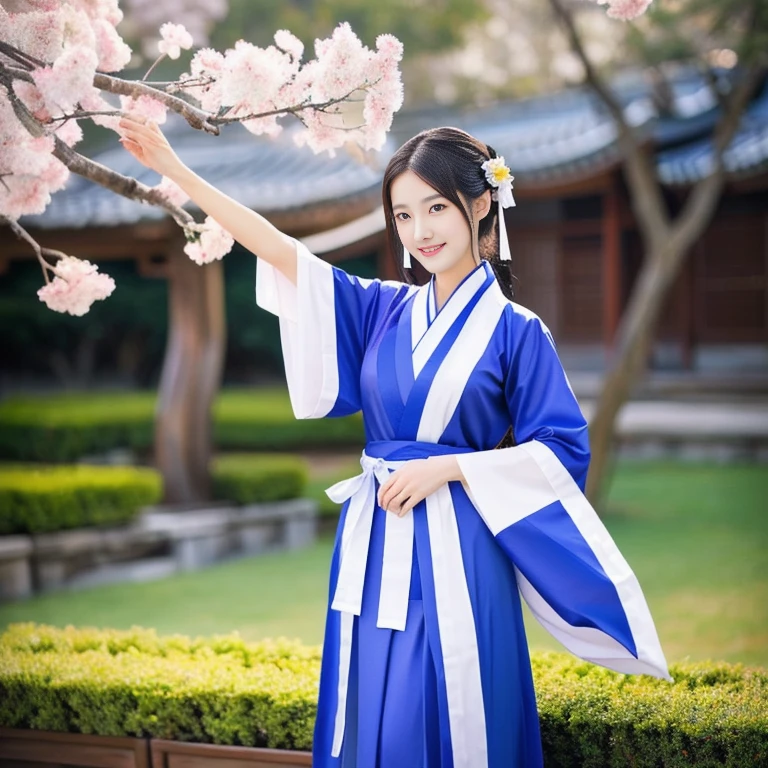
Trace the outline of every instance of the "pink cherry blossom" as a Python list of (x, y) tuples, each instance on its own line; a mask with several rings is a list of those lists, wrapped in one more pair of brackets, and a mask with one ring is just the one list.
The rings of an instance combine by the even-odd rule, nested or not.
[(91, 48), (78, 46), (66, 48), (50, 67), (39, 68), (32, 71), (31, 75), (49, 110), (71, 110), (75, 104), (94, 91), (93, 81), (98, 63), (96, 52)]
[(0, 6), (0, 39), (20, 49), (30, 55), (47, 62), (52, 62), (61, 54), (64, 38), (65, 14), (58, 12), (58, 9), (36, 10), (25, 13), (9, 13)]
[(130, 48), (123, 40), (113, 25), (105, 19), (95, 19), (92, 23), (96, 39), (96, 47), (98, 58), (98, 69), (103, 72), (112, 73), (121, 71), (130, 61), (132, 53)]
[(190, 199), (188, 194), (172, 180), (164, 176), (160, 183), (153, 188), (162, 194), (171, 203), (178, 206), (183, 206)]
[(65, 121), (57, 128), (55, 130), (56, 135), (66, 144), (71, 147), (83, 139), (83, 132), (77, 120), (71, 119)]
[(218, 224), (215, 220), (208, 216), (203, 224), (197, 224), (186, 227), (197, 236), (197, 240), (188, 242), (184, 247), (184, 251), (192, 260), (201, 265), (220, 259), (230, 251), (234, 244), (234, 240), (230, 234)]
[(653, 0), (598, 0), (598, 4), (603, 5), (608, 4), (607, 15), (611, 18), (627, 21), (635, 18), (645, 13)]
[(168, 109), (164, 103), (143, 93), (137, 98), (125, 96), (120, 97), (121, 104), (123, 111), (137, 114), (154, 121), (158, 124), (162, 124), (166, 122)]
[(304, 46), (302, 42), (288, 30), (278, 30), (274, 36), (274, 40), (277, 47), (290, 55), (296, 60), (300, 60), (304, 51)]
[(193, 44), (193, 40), (191, 35), (182, 24), (165, 23), (160, 28), (160, 33), (162, 38), (158, 43), (158, 48), (161, 54), (166, 54), (169, 58), (174, 59), (179, 58), (181, 50), (187, 50), (191, 48)]
[(313, 99), (321, 102), (327, 99), (340, 99), (346, 96), (365, 82), (369, 61), (372, 55), (371, 51), (364, 46), (354, 33), (348, 23), (342, 23), (334, 31), (330, 39), (315, 41), (315, 48), (318, 65), (315, 74), (315, 81), (313, 89)]
[(185, 86), (185, 88), (199, 100), (202, 108), (215, 114), (220, 108), (222, 103), (221, 99), (222, 89), (220, 79), (224, 69), (224, 55), (210, 48), (204, 48), (199, 50), (193, 55), (190, 65), (190, 72), (182, 75), (180, 80), (187, 80), (191, 78), (205, 80), (207, 84)]
[[(91, 112), (104, 112), (116, 110), (117, 108), (103, 97), (99, 91), (95, 89), (81, 98), (80, 103), (84, 110)], [(89, 119), (96, 124), (114, 131), (119, 134), (121, 133), (118, 126), (120, 116), (98, 115), (92, 115)]]
[(34, 84), (26, 81), (16, 80), (13, 83), (13, 87), (16, 94), (37, 119), (44, 123), (50, 120), (52, 116), (45, 104), (45, 100), (42, 94)]
[(291, 57), (272, 46), (261, 48), (241, 40), (236, 43), (234, 48), (226, 51), (224, 59), (224, 69), (221, 79), (221, 88), (222, 104), (233, 107), (230, 114), (241, 115), (271, 110), (275, 108), (275, 101), (284, 83), (294, 76), (298, 69), (298, 65)]
[(0, 175), (4, 181), (0, 186), (0, 215), (15, 220), (25, 215), (42, 213), (50, 201), (51, 194), (62, 188), (69, 174), (65, 166), (52, 155), (54, 140), (52, 136), (32, 137), (17, 119), (8, 100), (0, 100)]
[(65, 256), (59, 260), (53, 268), (55, 276), (51, 282), (38, 290), (38, 297), (52, 310), (77, 316), (85, 315), (94, 301), (106, 299), (114, 290), (115, 286), (114, 280), (106, 274), (100, 274), (95, 264), (69, 256)]
[(299, 146), (309, 146), (316, 154), (327, 150), (331, 156), (335, 156), (335, 150), (343, 146), (345, 142), (351, 139), (350, 135), (346, 134), (338, 129), (338, 123), (334, 124), (330, 121), (334, 118), (315, 111), (309, 111), (304, 114), (303, 119), (307, 130), (294, 134), (294, 141)]

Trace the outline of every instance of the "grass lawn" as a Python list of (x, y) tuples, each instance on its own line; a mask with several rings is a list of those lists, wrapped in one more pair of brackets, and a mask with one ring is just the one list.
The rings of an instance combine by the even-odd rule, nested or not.
[[(711, 658), (768, 666), (768, 473), (763, 466), (708, 466), (670, 463), (623, 463), (615, 476), (605, 523), (640, 580), (654, 616), (668, 661)], [(78, 592), (54, 594), (0, 606), (0, 629), (11, 622), (32, 621), (52, 624), (127, 628), (134, 624), (156, 628), (161, 633), (208, 635), (238, 631), (247, 639), (284, 635), (319, 644), (322, 639), (331, 540), (325, 539), (306, 551), (231, 561), (200, 572), (185, 574), (154, 582), (101, 587)], [(561, 646), (526, 615), (531, 648), (557, 648)], [(338, 478), (336, 469), (328, 484)], [(327, 484), (319, 480), (313, 489)]]

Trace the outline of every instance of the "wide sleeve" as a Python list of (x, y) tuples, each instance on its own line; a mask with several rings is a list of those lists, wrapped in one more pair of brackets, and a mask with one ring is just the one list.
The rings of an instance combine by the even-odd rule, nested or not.
[(297, 281), (295, 285), (279, 271), (263, 260), (257, 259), (256, 282), (256, 303), (262, 308), (278, 316), (287, 383), (292, 407), (297, 419), (347, 415), (360, 410), (360, 373), (365, 350), (372, 331), (387, 311), (408, 295), (411, 287), (401, 283), (370, 280), (354, 277), (311, 254), (302, 243), (296, 241), (297, 263)]
[(642, 673), (671, 680), (650, 612), (637, 579), (583, 492), (589, 461), (587, 425), (557, 355), (551, 334), (535, 315), (515, 316), (508, 342), (510, 360), (505, 391), (516, 444), (511, 448), (462, 454), (458, 458), (468, 494), (498, 542), (514, 564), (520, 591), (537, 620), (573, 654), (622, 673)]

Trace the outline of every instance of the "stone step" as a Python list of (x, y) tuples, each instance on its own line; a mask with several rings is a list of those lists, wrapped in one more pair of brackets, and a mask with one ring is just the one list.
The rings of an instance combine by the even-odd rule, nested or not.
[(174, 574), (179, 570), (176, 558), (169, 556), (162, 556), (121, 563), (114, 563), (79, 573), (71, 577), (61, 588), (76, 590), (109, 584), (125, 582), (141, 582), (161, 579)]

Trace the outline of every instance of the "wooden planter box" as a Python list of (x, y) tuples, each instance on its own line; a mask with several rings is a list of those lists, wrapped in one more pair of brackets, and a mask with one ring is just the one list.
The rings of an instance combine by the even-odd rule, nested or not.
[(302, 768), (313, 765), (311, 753), (285, 750), (189, 743), (154, 739), (150, 743), (152, 768), (273, 768), (278, 765), (284, 768)]
[(312, 765), (311, 752), (189, 743), (166, 740), (99, 736), (30, 730), (0, 728), (0, 768), (57, 768), (61, 766), (72, 766), (76, 768), (276, 768), (304, 768)]
[(0, 728), (0, 768), (44, 768), (48, 766), (75, 766), (79, 768), (150, 768), (150, 753), (148, 740), (139, 738), (111, 737), (29, 730)]

